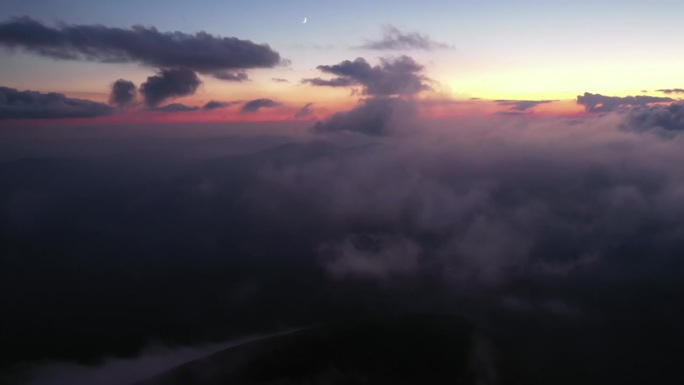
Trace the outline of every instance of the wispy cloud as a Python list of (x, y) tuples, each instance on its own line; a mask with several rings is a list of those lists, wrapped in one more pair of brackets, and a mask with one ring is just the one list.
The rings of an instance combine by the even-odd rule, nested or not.
[(680, 88), (675, 88), (671, 89), (659, 89), (655, 91), (663, 93), (668, 94), (675, 94), (684, 93), (684, 89)]
[(205, 110), (212, 110), (216, 109), (229, 107), (233, 105), (239, 104), (241, 102), (235, 101), (231, 101), (227, 102), (211, 100), (211, 101), (207, 102), (202, 108)]
[(178, 103), (174, 103), (159, 107), (155, 107), (148, 109), (151, 111), (164, 112), (168, 112), (172, 113), (177, 112), (187, 112), (196, 111), (200, 109), (199, 107), (195, 106), (189, 106), (184, 104)]
[(618, 97), (614, 96), (606, 96), (599, 94), (594, 94), (585, 92), (584, 95), (577, 95), (577, 104), (584, 106), (587, 112), (608, 112), (617, 110), (624, 107), (643, 106), (651, 103), (670, 102), (674, 100), (674, 99), (667, 97), (658, 97), (641, 95), (635, 96)]
[(377, 40), (368, 40), (362, 45), (358, 47), (362, 49), (379, 50), (423, 50), (428, 51), (440, 49), (453, 49), (450, 45), (432, 40), (429, 36), (415, 32), (406, 33), (391, 25), (386, 25), (382, 27), (383, 33), (381, 38)]
[(314, 104), (310, 102), (305, 105), (299, 110), (295, 113), (294, 117), (297, 118), (304, 118), (311, 117), (313, 114), (311, 107)]
[(502, 106), (510, 106), (509, 111), (516, 111), (520, 112), (529, 110), (539, 105), (553, 102), (555, 100), (495, 100), (496, 103)]
[(87, 100), (70, 98), (60, 93), (44, 93), (33, 91), (19, 91), (16, 89), (5, 87), (0, 87), (0, 120), (7, 119), (39, 119), (62, 118), (80, 118), (95, 117), (109, 115), (113, 112), (113, 108), (104, 104)]

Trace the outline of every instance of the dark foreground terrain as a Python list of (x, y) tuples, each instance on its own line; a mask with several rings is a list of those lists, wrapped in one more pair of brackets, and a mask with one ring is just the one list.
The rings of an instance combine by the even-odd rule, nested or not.
[(232, 348), (180, 366), (136, 385), (217, 384), (447, 384), (490, 384), (496, 380), (496, 369), (484, 341), (475, 335), (469, 323), (454, 317), (426, 317), (406, 316), (402, 317), (378, 317), (353, 320), (325, 326), (319, 326), (285, 335), (273, 337)]

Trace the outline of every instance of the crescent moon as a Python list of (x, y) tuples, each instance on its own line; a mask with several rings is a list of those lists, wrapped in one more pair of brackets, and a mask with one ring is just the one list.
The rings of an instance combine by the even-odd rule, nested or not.
[(305, 17), (302, 23), (303, 23), (303, 24), (307, 22), (307, 18)]

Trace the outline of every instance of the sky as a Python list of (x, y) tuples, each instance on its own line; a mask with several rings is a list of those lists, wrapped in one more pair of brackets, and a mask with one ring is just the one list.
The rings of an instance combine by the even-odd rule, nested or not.
[[(424, 115), (435, 117), (484, 115), (509, 111), (494, 104), (471, 100), (553, 100), (528, 111), (544, 114), (569, 115), (581, 113), (583, 108), (576, 103), (576, 97), (586, 92), (612, 96), (646, 95), (664, 96), (659, 90), (676, 88), (680, 69), (684, 63), (684, 51), (680, 50), (678, 21), (684, 16), (684, 9), (677, 1), (595, 1), (553, 2), (529, 0), (517, 1), (443, 1), (431, 0), (418, 2), (350, 1), (340, 4), (328, 1), (266, 1), (250, 2), (216, 1), (148, 1), (143, 4), (131, 1), (23, 1), (7, 0), (0, 5), (0, 20), (7, 23), (13, 18), (27, 16), (47, 26), (70, 25), (99, 25), (109, 28), (155, 27), (160, 33), (175, 32), (194, 34), (202, 31), (217, 37), (234, 37), (270, 46), (284, 60), (244, 69), (246, 76), (239, 80), (220, 80), (200, 73), (201, 84), (194, 92), (164, 100), (160, 105), (179, 103), (189, 106), (201, 106), (210, 101), (246, 101), (265, 98), (281, 103), (278, 109), (263, 109), (260, 114), (241, 116), (232, 109), (200, 114), (177, 113), (173, 119), (220, 121), (224, 120), (287, 119), (308, 103), (316, 103), (310, 117), (323, 118), (354, 105), (359, 100), (350, 87), (313, 87), (301, 80), (322, 76), (317, 67), (362, 57), (373, 65), (383, 58), (408, 55), (423, 67), (422, 74), (431, 80), (431, 92), (421, 92), (417, 98), (468, 102), (439, 108), (422, 107)], [(78, 60), (60, 60), (5, 43), (0, 51), (3, 67), (0, 84), (20, 91), (59, 92), (71, 97), (107, 103), (112, 83), (117, 79), (126, 79), (138, 86), (161, 67), (129, 60), (117, 62)], [(372, 43), (389, 36), (408, 36), (427, 38), (429, 46), (372, 47)], [(139, 119), (164, 120), (158, 116), (146, 116)]]

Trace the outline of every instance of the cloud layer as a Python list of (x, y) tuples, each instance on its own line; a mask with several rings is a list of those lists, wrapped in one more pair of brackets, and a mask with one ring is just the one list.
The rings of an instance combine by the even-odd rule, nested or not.
[[(389, 312), (459, 313), (468, 316), (501, 349), (520, 359), (514, 365), (533, 379), (517, 383), (624, 383), (649, 377), (660, 382), (679, 374), (683, 324), (684, 186), (684, 135), (673, 129), (667, 137), (652, 134), (681, 117), (681, 104), (645, 106), (580, 120), (546, 119), (421, 121), (412, 116), (413, 103), (399, 98), (373, 98), (362, 101), (357, 108), (320, 123), (337, 135), (296, 136), (263, 150), (227, 155), (215, 137), (187, 138), (188, 129), (173, 151), (158, 151), (162, 138), (149, 138), (153, 145), (141, 148), (137, 135), (122, 150), (117, 141), (102, 141), (92, 157), (46, 158), (35, 155), (44, 144), (32, 143), (23, 159), (0, 164), (0, 248), (0, 298), (7, 316), (0, 318), (0, 365), (45, 359), (85, 360), (106, 355), (134, 355), (141, 346), (156, 339), (181, 344), (229, 338), (233, 334), (316, 324), (349, 316)], [(261, 130), (244, 130), (267, 144)], [(245, 138), (232, 138), (226, 142), (241, 147)]]

